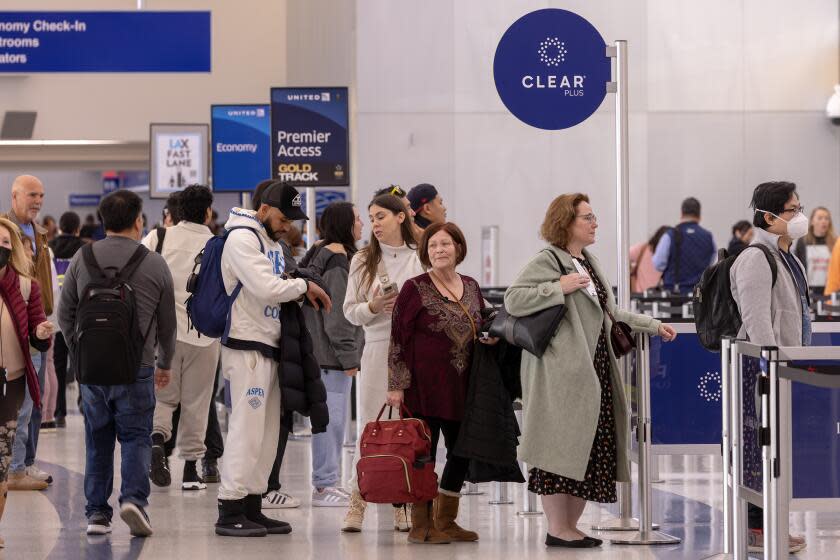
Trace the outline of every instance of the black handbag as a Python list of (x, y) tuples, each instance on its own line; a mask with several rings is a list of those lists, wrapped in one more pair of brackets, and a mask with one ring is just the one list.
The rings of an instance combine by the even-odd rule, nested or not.
[[(495, 319), (490, 327), (489, 336), (503, 339), (508, 343), (521, 348), (538, 357), (542, 357), (551, 340), (555, 334), (568, 309), (563, 303), (537, 312), (527, 316), (517, 317), (510, 314), (503, 308), (499, 309)], [(546, 249), (556, 260), (560, 270), (561, 276), (567, 274), (560, 260), (553, 251)]]

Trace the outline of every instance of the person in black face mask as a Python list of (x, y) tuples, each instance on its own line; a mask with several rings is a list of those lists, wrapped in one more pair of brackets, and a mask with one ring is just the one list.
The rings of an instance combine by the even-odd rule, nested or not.
[[(36, 406), (40, 406), (40, 392), (37, 375), (29, 352), (30, 344), (43, 353), (49, 349), (51, 336), (54, 331), (54, 325), (46, 319), (41, 301), (38, 283), (32, 280), (32, 264), (25, 254), (18, 227), (3, 217), (0, 221), (0, 517), (5, 506), (11, 455), (20, 407), (24, 401), (27, 389)], [(26, 473), (12, 474), (21, 480)], [(0, 548), (5, 544), (0, 537)]]

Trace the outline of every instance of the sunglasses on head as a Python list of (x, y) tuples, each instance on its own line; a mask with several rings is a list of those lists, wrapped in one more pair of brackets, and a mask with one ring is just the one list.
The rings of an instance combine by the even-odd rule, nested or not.
[(391, 185), (388, 187), (384, 188), (377, 191), (376, 196), (388, 194), (401, 198), (405, 197), (407, 194), (400, 186), (396, 185)]

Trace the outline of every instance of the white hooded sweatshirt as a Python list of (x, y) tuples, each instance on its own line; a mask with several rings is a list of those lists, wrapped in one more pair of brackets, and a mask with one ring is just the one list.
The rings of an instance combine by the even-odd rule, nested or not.
[(232, 294), (238, 283), (243, 285), (231, 309), (230, 328), (227, 337), (223, 339), (223, 345), (234, 349), (259, 351), (268, 357), (276, 357), (275, 351), (279, 348), (281, 328), (280, 304), (298, 299), (307, 292), (307, 282), (302, 279), (289, 279), (284, 277), (285, 263), (282, 247), (269, 237), (261, 222), (257, 219), (255, 211), (238, 208), (232, 208), (225, 229), (244, 226), (255, 230), (263, 244), (263, 252), (260, 252), (260, 243), (255, 233), (242, 228), (229, 233), (222, 255), (221, 265), (224, 284), (228, 295)]

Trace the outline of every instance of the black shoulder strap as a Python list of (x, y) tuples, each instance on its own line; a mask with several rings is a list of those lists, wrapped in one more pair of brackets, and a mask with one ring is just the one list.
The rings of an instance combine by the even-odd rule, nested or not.
[(161, 254), (163, 246), (164, 239), (166, 235), (167, 228), (162, 226), (156, 226), (157, 238), (157, 242), (155, 250), (156, 253)]
[(566, 275), (566, 270), (556, 253), (551, 249), (547, 248), (543, 250), (545, 251), (552, 255), (556, 261), (561, 272), (561, 275)]
[(775, 286), (778, 274), (778, 269), (776, 261), (774, 256), (770, 250), (765, 246), (761, 244), (753, 244), (748, 247), (755, 247), (760, 249), (764, 254), (767, 260), (771, 270), (772, 278), (772, 286)]
[(93, 244), (87, 244), (82, 247), (82, 256), (89, 274), (93, 278), (105, 279), (106, 277), (105, 273), (99, 265), (95, 257), (93, 250)]
[(145, 246), (139, 245), (132, 255), (129, 260), (119, 273), (118, 277), (121, 281), (126, 282), (131, 278), (143, 260), (149, 252)]

